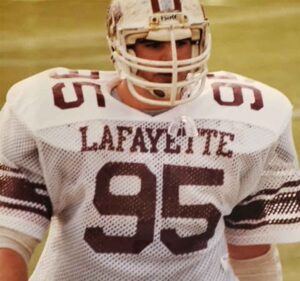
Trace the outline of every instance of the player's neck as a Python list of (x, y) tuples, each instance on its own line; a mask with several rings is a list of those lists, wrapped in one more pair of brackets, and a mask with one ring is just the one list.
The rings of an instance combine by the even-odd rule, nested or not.
[[(157, 111), (160, 112), (170, 109), (159, 106), (156, 106), (148, 104), (143, 103), (136, 99), (130, 92), (128, 88), (126, 80), (122, 80), (119, 85), (115, 88), (115, 90), (120, 100), (120, 101), (129, 106), (141, 111), (146, 112), (153, 112)], [(148, 98), (151, 94), (146, 91), (147, 90), (139, 89), (135, 89), (143, 96), (144, 96)], [(149, 97), (152, 98), (152, 97), (153, 96)]]

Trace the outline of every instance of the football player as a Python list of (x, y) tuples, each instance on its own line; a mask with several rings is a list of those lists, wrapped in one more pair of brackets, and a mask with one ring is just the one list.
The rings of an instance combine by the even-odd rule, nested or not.
[(233, 73), (223, 72), (207, 73), (207, 63), (211, 48), (211, 39), (208, 22), (198, 0), (112, 0), (107, 17), (108, 40), (116, 72), (73, 70), (62, 68), (50, 69), (18, 83), (11, 89), (1, 113), (0, 126), (0, 280), (20, 281), (27, 280), (27, 264), (34, 249), (50, 226), (47, 242), (39, 262), (30, 281), (79, 280), (131, 281), (136, 280), (227, 281), (282, 280), (281, 267), (276, 244), (300, 241), (300, 178), (291, 131), (291, 104), (284, 95), (269, 86)]

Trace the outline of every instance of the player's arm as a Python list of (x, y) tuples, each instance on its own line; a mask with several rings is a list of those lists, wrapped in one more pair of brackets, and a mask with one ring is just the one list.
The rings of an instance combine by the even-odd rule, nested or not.
[(30, 259), (33, 252), (39, 241), (29, 236), (8, 228), (0, 227), (0, 262), (1, 266), (0, 273), (0, 280), (21, 281), (28, 280), (27, 270)]
[[(289, 121), (270, 149), (263, 168), (264, 170), (260, 177), (258, 182), (254, 185), (252, 180), (248, 181), (251, 178), (247, 172), (246, 176), (241, 178), (241, 190), (242, 197), (237, 199), (238, 204), (235, 205), (230, 215), (225, 217), (226, 231), (226, 237), (229, 244), (229, 249), (232, 266), (235, 272), (240, 278), (241, 281), (259, 280), (268, 280), (277, 281), (282, 280), (282, 273), (278, 250), (274, 245), (278, 244), (298, 242), (300, 235), (300, 224), (299, 220), (300, 210), (300, 206), (298, 198), (300, 187), (300, 172), (297, 165), (297, 156), (293, 140), (291, 123)], [(264, 246), (268, 244), (272, 244), (268, 251), (264, 253)], [(261, 253), (256, 257), (246, 256), (253, 252)], [(254, 248), (249, 245), (261, 245)]]
[(20, 116), (16, 113), (13, 100), (5, 104), (0, 113), (0, 221), (0, 280), (20, 281), (27, 280), (27, 264), (38, 241), (42, 239), (46, 232), (52, 215), (52, 204), (45, 185), (34, 136), (28, 126), (22, 122)]
[(278, 252), (276, 247), (271, 245), (262, 245), (240, 246), (229, 244), (228, 243), (228, 247), (231, 265), (236, 275), (240, 281), (255, 281), (259, 280), (270, 281), (282, 281), (282, 274), (281, 265)]
[(21, 281), (27, 281), (28, 279), (27, 266), (23, 258), (17, 253), (13, 250), (9, 249), (2, 248), (4, 249), (0, 249), (0, 262), (1, 266), (0, 275), (0, 280)]

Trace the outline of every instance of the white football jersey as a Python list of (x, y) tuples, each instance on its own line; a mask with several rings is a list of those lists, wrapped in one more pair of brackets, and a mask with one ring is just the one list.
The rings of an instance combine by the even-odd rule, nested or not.
[(255, 81), (227, 72), (209, 73), (204, 93), (193, 102), (181, 105), (159, 114), (152, 116), (129, 107), (112, 96), (111, 91), (119, 81), (115, 72), (79, 71), (57, 68), (40, 73), (17, 84), (11, 89), (1, 113), (0, 126), (0, 226), (11, 228), (41, 240), (50, 225), (48, 240), (31, 281), (83, 280), (90, 281), (131, 281), (135, 280), (164, 281), (230, 281), (237, 280), (228, 264), (227, 242), (242, 245), (294, 242), (300, 240), (300, 174), (296, 167), (296, 155), (290, 129), (291, 106), (288, 100), (276, 90)]

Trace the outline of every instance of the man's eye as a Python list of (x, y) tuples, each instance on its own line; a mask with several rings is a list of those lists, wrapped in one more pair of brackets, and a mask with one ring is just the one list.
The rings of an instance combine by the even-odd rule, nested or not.
[(177, 40), (176, 42), (176, 46), (179, 47), (183, 47), (191, 44), (191, 40), (189, 39), (184, 39), (182, 40)]
[(148, 42), (143, 42), (143, 45), (148, 48), (154, 49), (158, 49), (162, 47), (162, 43), (161, 42), (153, 41), (146, 41)]

